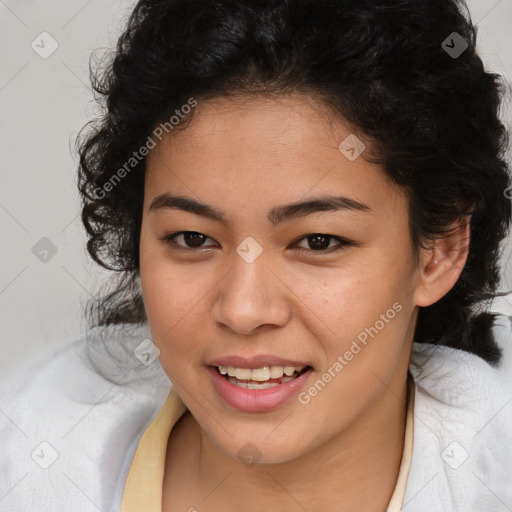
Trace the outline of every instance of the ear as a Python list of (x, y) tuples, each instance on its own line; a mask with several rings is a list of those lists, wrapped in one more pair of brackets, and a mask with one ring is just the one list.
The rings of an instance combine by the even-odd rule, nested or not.
[(448, 233), (430, 243), (429, 248), (420, 248), (419, 284), (415, 290), (414, 295), (416, 305), (423, 307), (432, 305), (448, 293), (456, 283), (463, 269), (468, 257), (470, 241), (470, 217), (462, 219), (451, 226)]

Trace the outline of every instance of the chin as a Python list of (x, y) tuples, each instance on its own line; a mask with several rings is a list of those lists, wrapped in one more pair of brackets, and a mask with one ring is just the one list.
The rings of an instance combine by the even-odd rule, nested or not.
[(231, 458), (239, 461), (249, 467), (268, 464), (270, 465), (286, 463), (292, 461), (303, 454), (304, 450), (302, 445), (299, 449), (290, 437), (273, 440), (269, 439), (268, 430), (259, 436), (252, 435), (242, 438), (224, 438), (220, 444), (217, 440), (212, 440), (216, 447), (226, 455)]

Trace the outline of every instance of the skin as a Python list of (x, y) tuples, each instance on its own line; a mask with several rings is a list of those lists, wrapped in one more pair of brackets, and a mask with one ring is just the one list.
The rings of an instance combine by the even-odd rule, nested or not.
[[(153, 339), (160, 351), (160, 362), (189, 411), (184, 414), (169, 436), (163, 495), (163, 511), (236, 511), (277, 510), (338, 511), (385, 511), (395, 486), (402, 455), (406, 416), (407, 374), (418, 307), (436, 303), (455, 283), (466, 261), (469, 240), (468, 224), (454, 225), (454, 233), (416, 254), (409, 233), (408, 196), (392, 183), (377, 165), (368, 163), (362, 156), (350, 162), (337, 147), (353, 131), (344, 120), (333, 116), (318, 100), (297, 94), (275, 98), (222, 98), (199, 103), (187, 130), (168, 133), (148, 156), (140, 246), (140, 275), (144, 302)], [(210, 384), (206, 363), (221, 356), (269, 354), (309, 363), (315, 370), (302, 390), (307, 390), (344, 353), (363, 330), (373, 325), (397, 302), (403, 309), (305, 406), (294, 397), (276, 410), (264, 412), (241, 412), (227, 405)], [(273, 207), (325, 195), (342, 195), (368, 205), (369, 211), (318, 212), (275, 225), (269, 222), (266, 212)], [(224, 211), (229, 225), (178, 209), (148, 210), (153, 199), (164, 192), (190, 197)], [(308, 236), (316, 232), (353, 241), (336, 252), (318, 252)], [(175, 247), (161, 238), (183, 230), (205, 234), (202, 247), (186, 250), (188, 240), (178, 236)], [(264, 250), (252, 264), (241, 258), (235, 249), (250, 235)], [(256, 465), (245, 466), (236, 455), (248, 442), (256, 446), (262, 456)], [(339, 246), (335, 238), (326, 241), (324, 248)], [(359, 134), (369, 152), (372, 143)]]

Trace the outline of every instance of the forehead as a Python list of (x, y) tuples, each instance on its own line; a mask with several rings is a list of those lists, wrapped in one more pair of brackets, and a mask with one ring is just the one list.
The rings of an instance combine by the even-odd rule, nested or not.
[(199, 102), (192, 113), (193, 121), (182, 130), (166, 133), (158, 148), (164, 150), (179, 146), (180, 150), (187, 148), (194, 151), (215, 149), (214, 154), (220, 157), (220, 150), (229, 148), (232, 153), (246, 154), (255, 147), (267, 149), (260, 157), (288, 148), (299, 154), (304, 144), (313, 147), (319, 143), (324, 144), (328, 141), (331, 146), (337, 148), (336, 140), (344, 133), (351, 133), (340, 117), (336, 117), (326, 104), (315, 98), (301, 94), (291, 94), (277, 97), (243, 95), (231, 97), (222, 97)]
[[(379, 167), (366, 161), (365, 156), (370, 150), (370, 144), (363, 134), (356, 134), (342, 118), (336, 115), (321, 102), (302, 94), (274, 98), (259, 97), (221, 98), (198, 103), (191, 122), (184, 130), (166, 134), (148, 156), (146, 175), (146, 201), (164, 192), (210, 199), (209, 203), (230, 205), (247, 209), (250, 205), (259, 206), (267, 211), (269, 205), (296, 201), (311, 196), (341, 194), (356, 201), (382, 207), (404, 195)], [(345, 149), (355, 143), (355, 151), (365, 150), (357, 159)]]

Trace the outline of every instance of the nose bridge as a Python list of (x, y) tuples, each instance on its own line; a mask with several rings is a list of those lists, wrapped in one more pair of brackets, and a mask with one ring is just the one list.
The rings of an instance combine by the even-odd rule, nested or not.
[(290, 316), (289, 309), (283, 288), (268, 266), (268, 255), (261, 253), (255, 257), (254, 246), (241, 244), (233, 256), (231, 269), (220, 284), (220, 292), (214, 308), (214, 320), (221, 323), (242, 334), (249, 334), (261, 325), (270, 324), (277, 326), (283, 326)]

